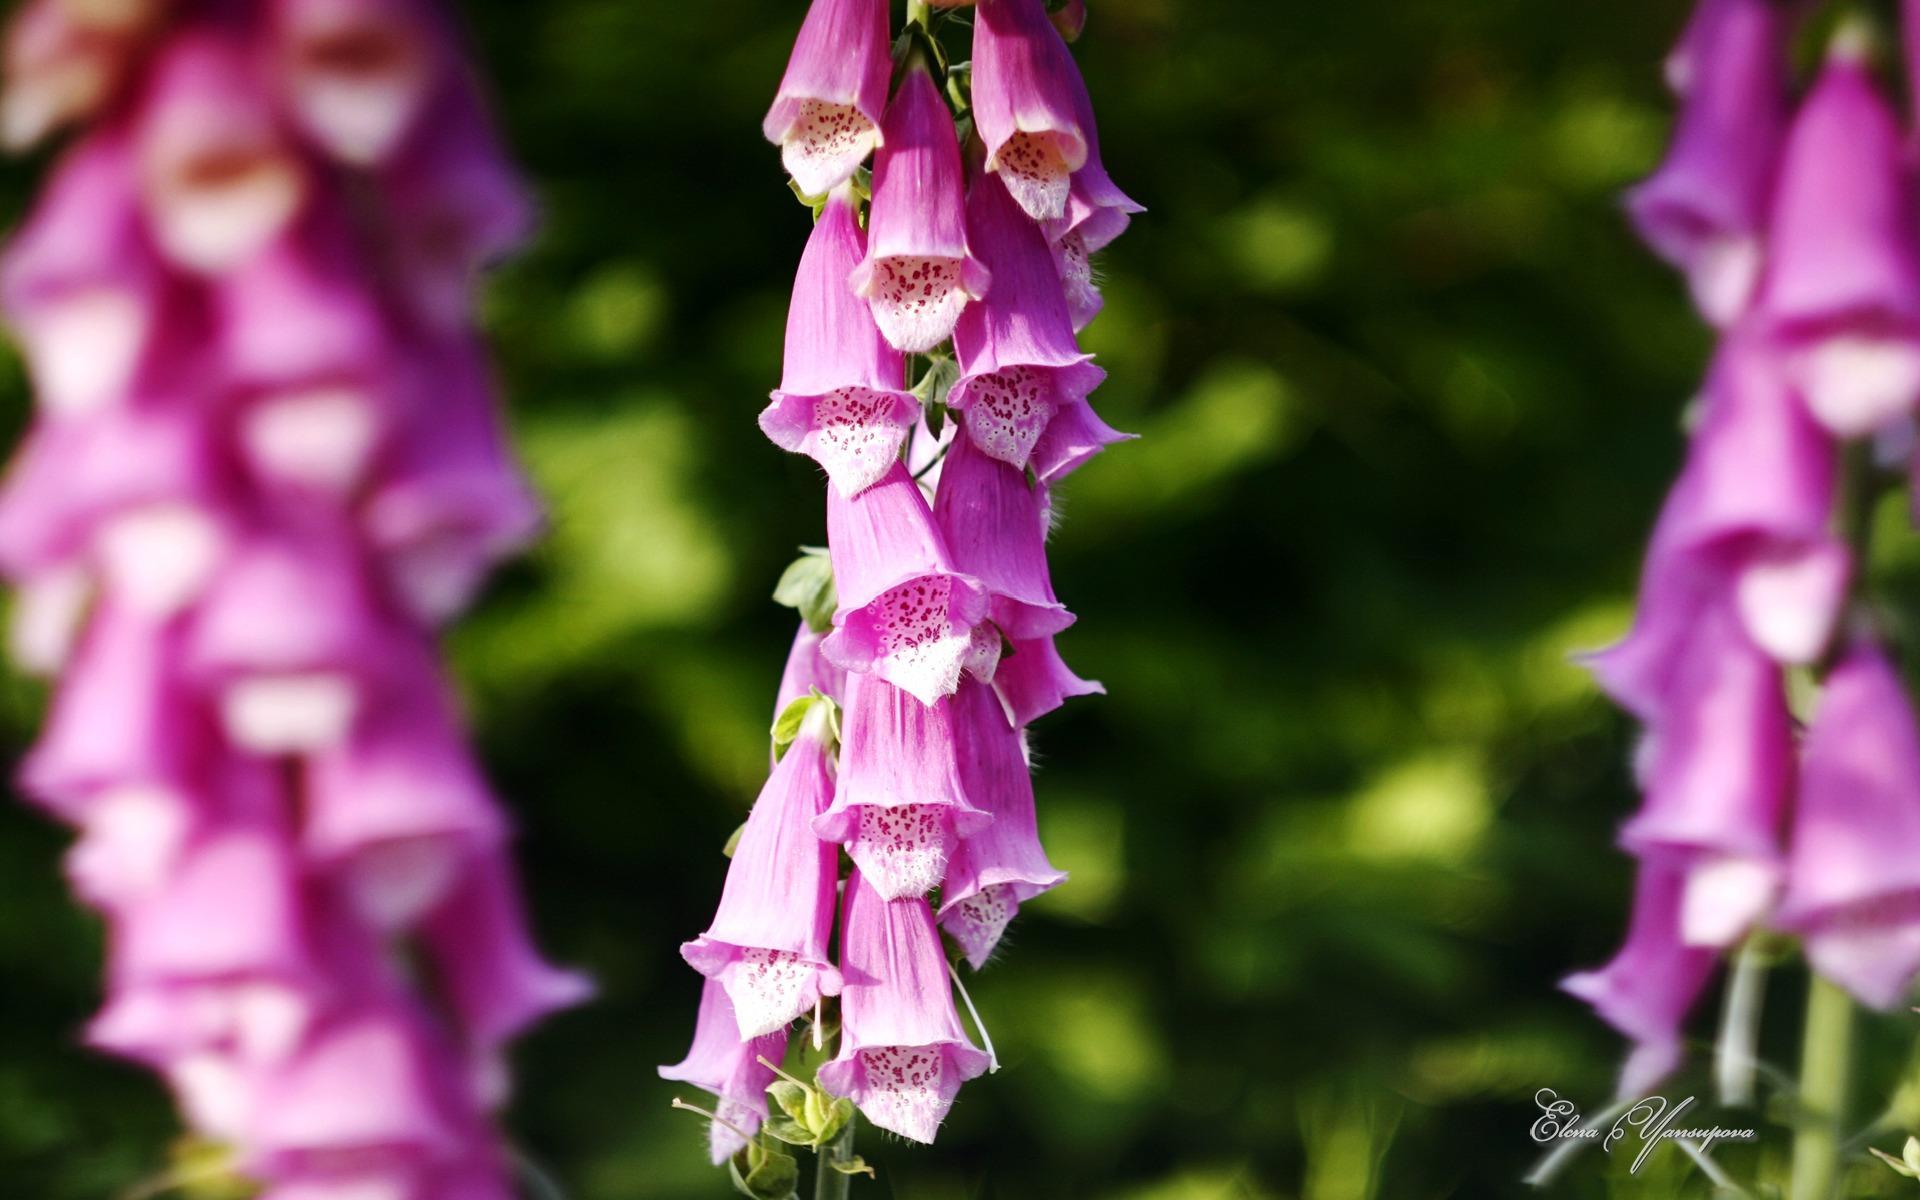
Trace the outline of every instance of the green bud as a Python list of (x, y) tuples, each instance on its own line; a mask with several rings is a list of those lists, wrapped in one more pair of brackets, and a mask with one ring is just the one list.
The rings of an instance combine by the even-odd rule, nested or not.
[(723, 847), (722, 852), (724, 857), (731, 859), (735, 854), (745, 829), (744, 822), (730, 834)]
[(830, 559), (825, 548), (803, 547), (801, 556), (784, 570), (773, 592), (773, 599), (779, 604), (796, 609), (814, 633), (826, 633), (831, 627), (832, 616), (837, 604)]
[(737, 1193), (757, 1200), (796, 1200), (799, 1175), (798, 1163), (794, 1156), (755, 1141), (750, 1143), (729, 1160), (729, 1175)]

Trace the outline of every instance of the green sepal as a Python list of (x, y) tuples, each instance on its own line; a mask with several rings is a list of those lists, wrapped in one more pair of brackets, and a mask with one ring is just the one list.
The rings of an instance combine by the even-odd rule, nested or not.
[(1901, 1157), (1897, 1158), (1877, 1148), (1869, 1147), (1869, 1151), (1898, 1174), (1908, 1178), (1920, 1178), (1920, 1138), (1910, 1136), (1906, 1141)]
[(784, 570), (771, 595), (776, 603), (796, 609), (813, 632), (823, 634), (831, 628), (832, 618), (837, 602), (830, 559), (825, 548), (802, 547), (802, 554)]
[(729, 1175), (736, 1191), (755, 1200), (795, 1200), (800, 1176), (797, 1158), (756, 1140), (729, 1159)]
[(930, 356), (925, 372), (914, 385), (910, 392), (925, 408), (944, 407), (950, 390), (960, 380), (960, 371), (954, 359), (943, 354)]
[(803, 1122), (805, 1117), (807, 1095), (813, 1090), (806, 1085), (783, 1079), (776, 1079), (768, 1088), (768, 1094), (778, 1108), (795, 1122)]
[(723, 856), (729, 859), (733, 858), (746, 827), (744, 821), (729, 836), (723, 846), (722, 851)]
[(854, 1114), (854, 1105), (850, 1099), (831, 1096), (821, 1088), (781, 1078), (769, 1086), (768, 1094), (784, 1116), (771, 1118), (762, 1125), (768, 1133), (786, 1143), (818, 1149), (828, 1144), (843, 1130)]
[(827, 750), (831, 753), (836, 750), (840, 739), (839, 708), (835, 702), (816, 689), (810, 689), (809, 694), (792, 700), (776, 718), (771, 730), (775, 762), (783, 758), (787, 748), (799, 737), (808, 719), (819, 705), (825, 705), (823, 712), (826, 726)]
[(863, 1157), (855, 1155), (849, 1158), (830, 1158), (828, 1165), (835, 1171), (844, 1175), (858, 1175), (863, 1174), (871, 1178), (877, 1178), (875, 1169), (864, 1161)]
[(227, 1144), (191, 1135), (177, 1138), (169, 1147), (167, 1171), (161, 1180), (153, 1181), (162, 1190), (187, 1197), (191, 1200), (246, 1200), (258, 1194), (260, 1184), (243, 1176), (236, 1168), (237, 1157), (233, 1148)]

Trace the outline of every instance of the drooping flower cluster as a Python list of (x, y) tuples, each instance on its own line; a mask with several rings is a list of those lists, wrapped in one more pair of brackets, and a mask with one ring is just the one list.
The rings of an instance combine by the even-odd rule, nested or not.
[[(1115, 238), (1139, 210), (1104, 173), (1088, 95), (1058, 24), (1078, 33), (1071, 9), (1050, 19), (1042, 0), (981, 0), (973, 9), (972, 71), (948, 74), (936, 30), (961, 24), (916, 5), (891, 64), (887, 0), (813, 0), (764, 129), (817, 213), (792, 292), (783, 377), (759, 423), (775, 444), (811, 456), (826, 473), (827, 554), (794, 565), (824, 599), (799, 631), (782, 682), (775, 740), (785, 748), (740, 834), (714, 924), (682, 951), (708, 982), (692, 1053), (662, 1073), (718, 1095), (714, 1161), (743, 1149), (769, 1114), (767, 1094), (794, 1020), (811, 1014), (816, 1039), (838, 1017), (838, 1053), (818, 1071), (819, 1094), (850, 1099), (879, 1127), (930, 1142), (962, 1083), (990, 1067), (957, 1020), (942, 934), (976, 970), (985, 965), (1021, 905), (1062, 881), (1039, 843), (1026, 743), (1028, 725), (1072, 696), (1101, 690), (1068, 670), (1053, 641), (1075, 619), (1052, 591), (1046, 555), (1053, 486), (1120, 435), (1097, 418), (1087, 398), (1104, 377), (1074, 335), (1101, 307), (1088, 257)], [(841, 918), (838, 960), (828, 943), (836, 905)], [(920, 361), (926, 373), (911, 389), (908, 363)], [(853, 867), (841, 883), (840, 847)]]
[(437, 657), (434, 630), (538, 524), (537, 508), (508, 454), (469, 304), (475, 271), (519, 237), (529, 207), (491, 130), (446, 14), (431, 0), (28, 0), (10, 29), (0, 131), (16, 146), (77, 126), (0, 268), (0, 301), (29, 362), (39, 410), (0, 495), (0, 567), (17, 585), (11, 651), (22, 666), (57, 680), (47, 725), (21, 769), (26, 795), (80, 834), (66, 862), (75, 890), (106, 919), (109, 994), (87, 1037), (162, 1074), (196, 1134), (231, 1147), (233, 1167), (278, 1200), (380, 1195), (398, 1200), (504, 1200), (513, 1193), (506, 1154), (490, 1117), (505, 1098), (504, 1044), (545, 1013), (583, 997), (584, 980), (546, 965), (531, 944), (509, 854), (509, 828), (476, 763)]
[[(1667, 160), (1627, 197), (1630, 215), (1649, 244), (1687, 274), (1697, 306), (1721, 337), (1694, 420), (1686, 464), (1661, 513), (1643, 571), (1640, 610), (1627, 638), (1590, 660), (1602, 687), (1646, 727), (1635, 765), (1645, 803), (1621, 834), (1641, 869), (1626, 946), (1611, 963), (1565, 984), (1635, 1043), (1621, 1086), (1636, 1096), (1679, 1062), (1682, 1023), (1726, 949), (1757, 929), (1796, 934), (1813, 968), (1875, 1008), (1897, 1005), (1920, 969), (1920, 738), (1910, 700), (1853, 579), (1862, 572), (1846, 534), (1889, 471), (1912, 458), (1915, 410), (1920, 401), (1920, 199), (1915, 193), (1910, 138), (1871, 62), (1872, 29), (1843, 22), (1810, 79), (1797, 88), (1787, 48), (1808, 6), (1774, 0), (1704, 0), (1667, 67), (1682, 108)], [(1802, 737), (1788, 700), (1797, 677), (1822, 684)]]

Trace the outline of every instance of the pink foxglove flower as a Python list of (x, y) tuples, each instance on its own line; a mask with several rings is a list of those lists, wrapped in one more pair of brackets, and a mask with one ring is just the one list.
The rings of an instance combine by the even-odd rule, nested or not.
[(1016, 728), (1025, 728), (1040, 717), (1056, 710), (1070, 697), (1106, 693), (1101, 683), (1080, 678), (1064, 662), (1051, 636), (1026, 640), (1013, 640), (1009, 651), (997, 664), (993, 685)]
[(878, 482), (895, 462), (920, 408), (905, 390), (902, 355), (885, 343), (866, 304), (855, 295), (849, 279), (862, 264), (867, 239), (857, 225), (850, 194), (842, 188), (833, 193), (814, 228), (796, 276), (788, 320), (782, 383), (759, 418), (761, 428), (779, 447), (812, 456), (827, 473), (835, 491), (851, 497)]
[(816, 691), (837, 702), (844, 696), (845, 672), (828, 661), (821, 649), (825, 635), (814, 632), (803, 620), (799, 626), (779, 684), (774, 711), (775, 719), (791, 703)]
[(960, 842), (948, 866), (941, 890), (940, 927), (954, 938), (975, 971), (984, 966), (1021, 905), (1064, 881), (1067, 875), (1053, 867), (1039, 841), (1034, 806), (1033, 787), (1022, 732), (1013, 726), (990, 687), (969, 681), (964, 683), (952, 702), (957, 723), (967, 732), (960, 760), (960, 778), (968, 796), (993, 818), (990, 824)]
[(962, 163), (952, 117), (925, 64), (916, 59), (908, 66), (886, 114), (885, 141), (876, 154), (866, 256), (850, 276), (855, 293), (868, 298), (876, 324), (891, 345), (904, 352), (923, 353), (945, 342), (966, 302), (985, 295), (991, 279), (987, 269), (968, 249)]
[[(987, 454), (1022, 470), (1029, 466), (1048, 483), (1071, 472), (1105, 446), (1126, 437), (1100, 422), (1085, 398), (1106, 376), (1077, 345), (1058, 270), (1042, 233), (1021, 214), (998, 179), (990, 175), (976, 177), (968, 193), (969, 240), (986, 261), (995, 280), (987, 298), (966, 307), (955, 327), (954, 343), (962, 377), (949, 394), (948, 405), (964, 415), (967, 432)], [(1026, 0), (995, 0), (999, 3), (1022, 3)]]
[(1018, 468), (983, 453), (969, 437), (956, 437), (943, 462), (934, 504), (935, 521), (958, 567), (980, 581), (991, 595), (991, 621), (1010, 639), (1036, 638), (1058, 633), (1072, 623), (1074, 617), (1056, 598), (1049, 576), (1045, 547), (1050, 515), (1048, 486), (1038, 481), (1031, 483)]
[(658, 1068), (662, 1078), (689, 1083), (713, 1094), (717, 1100), (716, 1114), (722, 1119), (710, 1124), (711, 1159), (717, 1166), (746, 1145), (741, 1133), (753, 1134), (767, 1114), (767, 1087), (775, 1080), (775, 1072), (759, 1060), (778, 1063), (785, 1055), (788, 1037), (784, 1029), (744, 1041), (739, 1035), (738, 1023), (724, 987), (716, 978), (705, 979), (693, 1043), (683, 1062)]
[(41, 407), (51, 414), (81, 414), (122, 400), (146, 356), (160, 311), (163, 277), (143, 233), (125, 135), (102, 130), (67, 152), (25, 226), (13, 237), (0, 272), (0, 294), (9, 321), (21, 337)]
[(813, 0), (801, 27), (774, 102), (762, 125), (767, 140), (781, 146), (784, 166), (805, 195), (821, 196), (846, 181), (881, 139), (890, 70), (887, 3), (883, 0)]
[(1078, 69), (1058, 31), (1049, 23), (1042, 0), (983, 0), (976, 6), (972, 96), (975, 122), (986, 149), (986, 169), (1000, 177), (1019, 208), (1035, 221), (1055, 220), (1066, 214), (1071, 176), (1087, 162), (1093, 133), (1086, 119), (1091, 110)]
[(814, 831), (822, 838), (846, 844), (849, 855), (873, 889), (888, 900), (921, 896), (942, 881), (958, 840), (977, 833), (993, 819), (968, 797), (959, 770), (960, 732), (951, 698), (924, 704), (878, 676), (855, 674), (848, 681), (837, 786), (831, 806), (814, 822)]
[(1746, 638), (1734, 615), (1722, 604), (1704, 614), (1681, 654), (1668, 700), (1644, 750), (1646, 801), (1640, 813), (1621, 831), (1624, 846), (1645, 861), (1659, 861), (1685, 870), (1686, 881), (1680, 919), (1682, 941), (1692, 945), (1728, 946), (1764, 915), (1773, 898), (1780, 874), (1779, 828), (1794, 775), (1792, 733), (1781, 674), (1776, 664)]
[(1608, 693), (1643, 720), (1654, 720), (1701, 613), (1726, 598), (1736, 607), (1749, 638), (1781, 662), (1810, 663), (1825, 647), (1850, 578), (1850, 555), (1830, 534), (1834, 481), (1834, 448), (1783, 381), (1779, 360), (1761, 339), (1736, 332), (1723, 347), (1708, 378), (1704, 409), (1681, 477), (1670, 494), (1654, 533), (1643, 573), (1640, 610), (1627, 639), (1587, 660)]
[(857, 871), (847, 880), (841, 964), (846, 986), (841, 1001), (842, 1026), (839, 1056), (818, 1071), (821, 1085), (834, 1094), (850, 1097), (875, 1125), (916, 1141), (931, 1143), (961, 1085), (988, 1070), (989, 1057), (974, 1046), (960, 1026), (952, 997), (947, 965), (931, 910), (923, 899), (888, 900)]
[(815, 703), (757, 799), (734, 850), (718, 912), (706, 933), (682, 946), (682, 955), (698, 972), (718, 980), (727, 991), (744, 1040), (779, 1030), (840, 989), (840, 976), (831, 963), (829, 945), (838, 885), (838, 853), (834, 844), (814, 836), (813, 823), (831, 805), (835, 790), (829, 758), (828, 704)]
[[(419, 937), (449, 1011), (456, 1018), (469, 1056), (481, 1079), (504, 1091), (504, 1076), (498, 1060), (506, 1043), (549, 1015), (587, 1001), (594, 992), (592, 981), (582, 973), (553, 966), (540, 954), (528, 925), (521, 889), (505, 845), (478, 848), (470, 857), (454, 885), (419, 924)], [(505, 1098), (491, 1087), (480, 1095), (489, 1106)]]
[(1768, 236), (1768, 260), (1757, 305), (1787, 359), (1787, 367), (1815, 417), (1841, 437), (1876, 431), (1912, 411), (1920, 395), (1920, 244), (1916, 244), (1916, 212), (1899, 125), (1890, 104), (1869, 73), (1864, 46), (1844, 29), (1793, 122), (1783, 155)]
[(430, 12), (409, 0), (277, 0), (271, 5), (278, 78), (283, 80), (289, 109), (301, 132), (337, 160), (361, 167), (377, 164), (392, 154), (424, 110), (443, 64)]
[(1681, 1026), (1712, 972), (1716, 953), (1682, 943), (1679, 926), (1683, 881), (1677, 870), (1646, 863), (1640, 869), (1626, 943), (1616, 957), (1601, 969), (1568, 977), (1561, 986), (1593, 1007), (1600, 1016), (1635, 1044), (1622, 1071), (1618, 1095), (1639, 1097), (1677, 1067), (1682, 1047)]
[(1641, 233), (1659, 254), (1687, 274), (1697, 307), (1713, 323), (1726, 326), (1746, 309), (1761, 269), (1763, 231), (1788, 114), (1785, 46), (1791, 15), (1787, 5), (1770, 0), (1712, 0), (1701, 9), (1699, 29), (1689, 32), (1689, 83), (1672, 147), (1657, 173), (1627, 194), (1627, 205)]
[[(36, 4), (116, 49), (91, 56), (49, 41), (27, 59), (111, 66), (79, 95), (12, 78), (0, 114), (16, 138), (105, 105), (106, 119), (71, 148), (0, 271), (0, 300), (21, 329), (42, 404), (0, 497), (0, 566), (24, 591), (12, 647), (59, 682), (45, 730), (21, 767), (22, 789), (78, 832), (65, 871), (108, 926), (109, 992), (87, 1038), (162, 1074), (194, 1132), (232, 1144), (236, 1163), (274, 1200), (336, 1200), (343, 1195), (507, 1200), (509, 1167), (489, 1115), (505, 1098), (504, 1042), (544, 1014), (584, 998), (586, 982), (547, 964), (533, 946), (506, 853), (507, 821), (480, 775), (438, 671), (427, 625), (451, 615), (494, 562), (533, 531), (538, 513), (505, 448), (470, 323), (472, 272), (524, 226), (527, 206), (460, 75), (438, 8), (362, 0), (270, 0), (256, 13), (148, 2), (85, 4)], [(421, 976), (400, 969), (401, 950), (417, 950)], [(349, 204), (340, 163), (357, 168)]]
[[(313, 753), (303, 782), (306, 805), (303, 841), (308, 856), (335, 871), (360, 914), (370, 923), (399, 933), (410, 929), (449, 892), (479, 857), (500, 844), (506, 836), (505, 822), (454, 717), (443, 685), (422, 662), (410, 678), (400, 677), (373, 699), (341, 741)], [(425, 657), (423, 647), (405, 657)]]
[(1896, 672), (1877, 647), (1863, 639), (1853, 645), (1829, 675), (1807, 738), (1790, 841), (1787, 888), (1776, 919), (1781, 926), (1799, 933), (1813, 967), (1871, 1006), (1888, 1009), (1900, 1001), (1920, 964), (1920, 740), (1911, 703)]
[(213, 275), (236, 268), (286, 228), (301, 206), (311, 185), (286, 136), (277, 128), (269, 110), (258, 102), (262, 88), (261, 65), (237, 36), (209, 28), (180, 32), (160, 50), (147, 81), (135, 133), (142, 197), (153, 235), (165, 257), (186, 270)]
[(850, 672), (869, 672), (929, 705), (954, 691), (964, 669), (989, 679), (999, 652), (998, 639), (986, 621), (990, 599), (978, 580), (956, 570), (924, 495), (897, 461), (879, 483), (850, 498), (830, 486), (827, 509), (828, 538), (838, 602), (833, 631), (822, 646), (828, 660)]
[(404, 387), (412, 401), (390, 418), (393, 433), (380, 478), (373, 480), (359, 517), (365, 534), (380, 552), (378, 565), (396, 599), (417, 619), (438, 624), (463, 609), (493, 566), (520, 550), (541, 528), (540, 504), (511, 456), (492, 387), (478, 346), (466, 338), (420, 353)]

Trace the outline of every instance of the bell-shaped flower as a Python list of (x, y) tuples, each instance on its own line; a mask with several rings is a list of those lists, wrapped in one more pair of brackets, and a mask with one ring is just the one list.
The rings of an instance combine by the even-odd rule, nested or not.
[(987, 1071), (990, 1058), (974, 1046), (960, 1026), (952, 997), (947, 964), (932, 913), (924, 899), (889, 900), (857, 870), (847, 881), (842, 933), (841, 1040), (837, 1058), (818, 1069), (819, 1084), (833, 1094), (849, 1097), (876, 1126), (916, 1141), (931, 1144), (961, 1085)]
[(89, 1043), (127, 1057), (156, 1063), (219, 1046), (230, 1046), (261, 1062), (283, 1055), (297, 1040), (313, 1012), (320, 967), (301, 886), (300, 869), (284, 831), (263, 820), (205, 826), (190, 836), (163, 882), (108, 910), (111, 999), (87, 1030)]
[(124, 135), (102, 131), (77, 144), (64, 155), (29, 217), (8, 247), (0, 274), (0, 296), (10, 323), (20, 336), (42, 410), (57, 414), (82, 413), (126, 400), (159, 319), (164, 283), (142, 230), (135, 182)]
[(1029, 481), (1020, 469), (986, 454), (968, 437), (955, 438), (944, 461), (933, 507), (936, 522), (957, 567), (977, 579), (991, 593), (991, 619), (1009, 639), (1029, 639), (1057, 634), (1075, 619), (1057, 599), (1050, 582), (1045, 545), (1050, 517), (1050, 500), (1046, 484)]
[(0, 144), (13, 151), (24, 150), (60, 127), (98, 114), (117, 95), (128, 74), (138, 65), (137, 51), (144, 34), (167, 4), (162, 0), (135, 0), (111, 4), (77, 4), (67, 0), (28, 0), (14, 9), (5, 34), (5, 87), (0, 93)]
[(882, 138), (882, 123), (891, 69), (887, 0), (813, 0), (801, 27), (774, 102), (764, 120), (763, 131), (768, 140), (782, 147), (782, 161), (803, 195), (821, 196), (846, 181)]
[(1087, 162), (1094, 134), (1086, 119), (1092, 108), (1070, 51), (1048, 19), (1043, 0), (983, 0), (976, 7), (972, 78), (973, 116), (986, 150), (986, 169), (1000, 177), (1020, 209), (1035, 221), (1056, 220), (1066, 214), (1071, 176)]
[(1624, 1097), (1641, 1097), (1678, 1066), (1682, 1052), (1681, 1027), (1713, 971), (1717, 957), (1714, 951), (1684, 944), (1679, 927), (1684, 880), (1676, 869), (1651, 862), (1640, 867), (1626, 943), (1613, 960), (1600, 969), (1571, 976), (1562, 982), (1563, 989), (1593, 1006), (1599, 1016), (1631, 1040), (1633, 1047), (1621, 1074), (1617, 1093)]
[(1864, 638), (1853, 645), (1828, 675), (1805, 743), (1790, 842), (1786, 891), (1775, 919), (1781, 927), (1799, 933), (1813, 968), (1873, 1007), (1890, 1008), (1902, 1000), (1920, 962), (1920, 740), (1911, 703), (1896, 671), (1878, 648)]
[(990, 824), (960, 842), (950, 860), (941, 889), (940, 927), (953, 936), (975, 971), (983, 967), (1021, 905), (1064, 881), (1066, 876), (1051, 865), (1038, 838), (1032, 782), (1021, 730), (1014, 727), (988, 685), (965, 681), (951, 702), (957, 726), (965, 731), (959, 763), (961, 781), (967, 795), (993, 818)]
[[(976, 177), (968, 196), (969, 237), (989, 265), (994, 282), (988, 296), (963, 310), (953, 336), (962, 377), (949, 392), (948, 405), (964, 415), (967, 432), (985, 453), (1022, 470), (1030, 466), (1042, 480), (1053, 483), (1107, 445), (1127, 437), (1100, 422), (1085, 398), (1106, 376), (1077, 346), (1058, 270), (1042, 233), (1017, 210), (1001, 182), (991, 175)], [(1026, 0), (994, 0), (998, 5)]]
[(834, 785), (829, 757), (829, 704), (816, 701), (757, 799), (734, 849), (718, 911), (705, 933), (680, 947), (683, 957), (703, 975), (719, 980), (729, 995), (742, 1038), (752, 1038), (781, 1029), (841, 988), (829, 947), (838, 883), (838, 848), (814, 835), (813, 824), (833, 803)]
[(1127, 229), (1133, 215), (1146, 210), (1113, 183), (1103, 164), (1090, 98), (1081, 91), (1081, 127), (1088, 139), (1086, 162), (1072, 174), (1064, 215), (1045, 223), (1075, 331), (1084, 328), (1103, 307), (1103, 297), (1095, 284), (1091, 256), (1109, 245)]
[(186, 657), (188, 676), (217, 704), (226, 733), (238, 745), (258, 754), (310, 752), (340, 743), (391, 663), (396, 628), (366, 584), (358, 554), (331, 530), (312, 536), (258, 537), (237, 549), (193, 617)]
[[(496, 1069), (493, 1061), (505, 1043), (548, 1015), (584, 1002), (594, 990), (586, 975), (550, 964), (535, 947), (511, 859), (503, 845), (479, 850), (463, 867), (458, 881), (420, 925), (420, 941), (432, 966), (437, 985), (484, 1077)], [(483, 1095), (487, 1104), (498, 1103), (500, 1095)]]
[(1644, 770), (1647, 801), (1621, 832), (1624, 846), (1643, 860), (1675, 864), (1687, 872), (1680, 924), (1681, 939), (1689, 945), (1728, 946), (1763, 916), (1773, 900), (1780, 876), (1779, 828), (1793, 777), (1793, 736), (1780, 668), (1749, 639), (1724, 603), (1707, 611), (1682, 649), (1664, 712), (1650, 732)]
[(806, 622), (801, 621), (784, 667), (773, 712), (775, 720), (792, 702), (816, 691), (838, 703), (844, 696), (845, 672), (827, 659), (821, 649), (825, 635), (813, 631)]
[(1706, 609), (1730, 597), (1750, 638), (1780, 662), (1810, 663), (1826, 646), (1850, 578), (1850, 555), (1829, 533), (1834, 493), (1834, 449), (1779, 376), (1778, 361), (1762, 340), (1736, 333), (1724, 344), (1709, 377), (1702, 419), (1691, 441), (1687, 462), (1661, 513), (1647, 555), (1635, 625), (1624, 640), (1586, 660), (1607, 692), (1644, 721), (1655, 721), (1688, 639)]
[(52, 703), (43, 732), (21, 765), (20, 784), (26, 793), (61, 818), (79, 823), (93, 808), (120, 793), (165, 797), (161, 802), (176, 809), (189, 805), (210, 733), (180, 677), (181, 638), (170, 624), (110, 603), (93, 615)]
[(720, 1119), (710, 1124), (711, 1159), (717, 1166), (743, 1147), (768, 1113), (766, 1090), (775, 1078), (775, 1071), (760, 1060), (778, 1064), (784, 1057), (788, 1039), (785, 1029), (743, 1041), (725, 988), (717, 979), (708, 978), (704, 982), (692, 1046), (683, 1062), (658, 1068), (661, 1078), (690, 1084), (712, 1093), (718, 1101), (715, 1112)]
[(985, 266), (968, 250), (963, 169), (953, 118), (924, 62), (917, 56), (910, 61), (885, 116), (885, 139), (875, 157), (866, 255), (851, 275), (852, 288), (869, 302), (875, 323), (891, 346), (906, 353), (924, 353), (947, 340), (964, 305), (986, 294), (991, 279)]
[(429, 15), (414, 4), (379, 0), (279, 0), (271, 6), (273, 37), (281, 63), (277, 76), (285, 91), (291, 116), (305, 135), (335, 159), (359, 167), (374, 165), (391, 154), (419, 117), (443, 63)]
[(417, 619), (439, 623), (462, 609), (495, 564), (521, 548), (541, 528), (541, 506), (510, 452), (484, 357), (474, 342), (464, 339), (417, 349), (409, 361), (405, 406), (394, 418), (394, 431), (379, 476), (361, 511), (362, 528), (376, 549), (390, 589)]
[(375, 998), (325, 1020), (309, 1034), (297, 1052), (260, 1080), (243, 1139), (244, 1166), (271, 1179), (349, 1162), (359, 1170), (402, 1169), (450, 1161), (466, 1151), (474, 1136), (477, 1115), (455, 1054), (442, 1035), (408, 1000)]
[(1105, 693), (1104, 684), (1078, 677), (1061, 658), (1052, 635), (1025, 640), (1015, 639), (997, 665), (992, 684), (1013, 724), (1023, 729), (1042, 716), (1060, 707), (1066, 699), (1076, 696)]
[(226, 513), (232, 498), (232, 480), (219, 457), (209, 422), (173, 397), (150, 404), (99, 410), (80, 416), (43, 420), (31, 432), (0, 489), (0, 568), (17, 579), (84, 562), (99, 572), (103, 591), (119, 602), (158, 617), (178, 612), (197, 599), (222, 561), (232, 535)]
[(427, 647), (396, 642), (392, 676), (366, 703), (345, 739), (314, 752), (304, 763), (302, 846), (309, 859), (336, 876), (362, 919), (384, 930), (405, 931), (447, 894), (474, 860), (504, 840), (507, 825), (463, 737), (444, 684), (433, 675)]
[(904, 364), (900, 353), (886, 344), (866, 303), (855, 294), (849, 280), (866, 254), (866, 237), (856, 223), (851, 196), (845, 188), (835, 190), (810, 235), (796, 275), (788, 316), (782, 382), (759, 417), (760, 427), (777, 446), (815, 458), (838, 491), (850, 497), (877, 482), (895, 462), (920, 412), (918, 403), (904, 389)]
[(1668, 155), (1654, 175), (1628, 193), (1626, 206), (1641, 234), (1660, 255), (1687, 274), (1697, 307), (1713, 324), (1728, 325), (1746, 309), (1761, 271), (1763, 234), (1778, 156), (1788, 117), (1788, 67), (1785, 47), (1790, 16), (1787, 5), (1773, 0), (1719, 0), (1704, 10), (1689, 61), (1696, 64)]
[(377, 175), (391, 231), (386, 251), (404, 299), (426, 326), (440, 336), (463, 336), (471, 326), (478, 270), (507, 253), (530, 233), (534, 218), (533, 201), (506, 154), (475, 84), (456, 72), (440, 86), (404, 141), (379, 165)]
[(223, 276), (213, 291), (217, 367), (238, 408), (238, 442), (252, 474), (263, 483), (339, 496), (358, 488), (377, 450), (390, 405), (387, 324), (370, 280), (356, 271), (347, 229), (317, 213), (241, 267)]
[(170, 36), (156, 56), (145, 81), (135, 131), (142, 195), (153, 237), (166, 257), (186, 270), (215, 275), (234, 268), (273, 240), (297, 213), (309, 185), (297, 156), (279, 132), (270, 106), (262, 102), (265, 87), (258, 64), (236, 37), (202, 26)]
[(842, 739), (837, 784), (832, 805), (813, 823), (818, 837), (845, 843), (850, 857), (874, 889), (887, 899), (919, 897), (941, 882), (959, 839), (979, 833), (993, 818), (969, 801), (958, 769), (961, 750), (952, 699), (923, 704), (878, 677), (849, 675), (845, 708), (841, 717)]
[(1786, 365), (1816, 418), (1841, 437), (1871, 433), (1911, 412), (1920, 396), (1920, 244), (1916, 244), (1916, 210), (1900, 128), (1890, 103), (1870, 74), (1864, 37), (1843, 26), (1817, 80), (1794, 119), (1782, 157), (1768, 235), (1768, 261), (1757, 306), (1784, 353)]
[(881, 481), (850, 499), (831, 486), (828, 491), (827, 528), (838, 607), (822, 650), (830, 661), (850, 672), (870, 672), (928, 704), (953, 692), (964, 669), (991, 676), (992, 663), (999, 655), (998, 639), (985, 624), (990, 599), (978, 581), (956, 569), (924, 496), (902, 465), (896, 462)]

